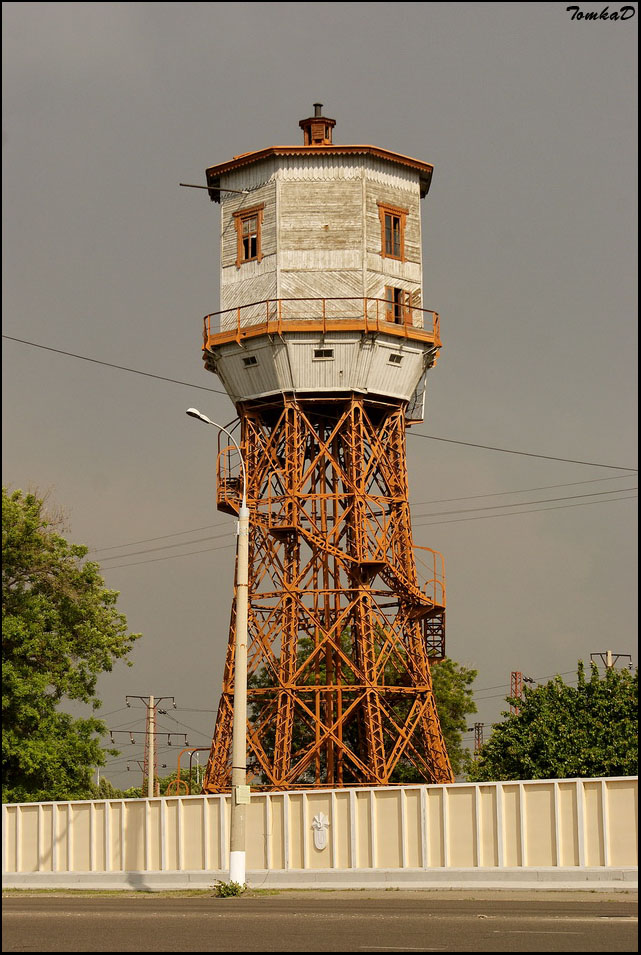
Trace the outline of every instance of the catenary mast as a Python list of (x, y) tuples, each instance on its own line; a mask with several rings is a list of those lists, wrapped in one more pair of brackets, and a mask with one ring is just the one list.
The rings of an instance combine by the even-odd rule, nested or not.
[[(205, 317), (203, 355), (206, 368), (218, 375), (236, 408), (235, 431), (246, 467), (246, 498), (250, 513), (248, 611), (248, 779), (254, 788), (282, 789), (390, 784), (410, 767), (425, 781), (443, 783), (453, 780), (432, 691), (430, 665), (444, 656), (445, 585), (441, 555), (412, 543), (405, 442), (407, 425), (423, 419), (425, 372), (434, 365), (441, 344), (438, 314), (423, 307), (420, 202), (430, 188), (432, 165), (371, 145), (334, 145), (335, 120), (322, 116), (322, 104), (314, 104), (314, 115), (300, 122), (304, 144), (251, 151), (206, 170), (211, 199), (222, 206), (221, 311)], [(229, 790), (234, 680), (234, 602), (222, 691), (204, 786), (206, 793)], [(237, 457), (221, 438), (217, 469), (218, 509), (237, 515), (242, 500)]]

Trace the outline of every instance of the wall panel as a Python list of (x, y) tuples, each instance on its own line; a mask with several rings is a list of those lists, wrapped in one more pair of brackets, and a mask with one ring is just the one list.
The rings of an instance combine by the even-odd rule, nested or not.
[[(539, 868), (627, 867), (636, 865), (637, 823), (637, 777), (612, 779), (535, 781), (437, 786), (402, 786), (346, 790), (269, 793), (253, 792), (247, 814), (247, 871), (294, 870), (461, 868)], [(35, 873), (45, 876), (62, 873), (220, 871), (228, 866), (229, 796), (190, 797), (3, 805), (3, 862), (5, 874)]]

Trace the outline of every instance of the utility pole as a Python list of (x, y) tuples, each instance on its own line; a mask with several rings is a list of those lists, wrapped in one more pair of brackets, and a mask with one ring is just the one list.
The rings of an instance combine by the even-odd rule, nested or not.
[(474, 751), (478, 752), (482, 749), (483, 743), (483, 733), (484, 723), (480, 722), (476, 722), (474, 725), (474, 732), (475, 736), (474, 743)]
[[(126, 700), (126, 706), (131, 707), (130, 699), (140, 699), (145, 705), (147, 710), (144, 755), (143, 781), (142, 786), (144, 792), (146, 778), (147, 784), (147, 798), (153, 798), (157, 794), (157, 758), (156, 735), (156, 710), (160, 702), (164, 700), (171, 700), (175, 709), (176, 707), (174, 697), (161, 697), (157, 698), (152, 695), (148, 697), (127, 695)], [(171, 734), (168, 734), (168, 742), (171, 743)]]
[[(513, 698), (520, 699), (522, 695), (523, 676), (521, 671), (512, 671), (511, 674), (510, 697)], [(518, 705), (510, 704), (510, 713), (516, 715), (519, 713)]]
[[(519, 671), (511, 671), (511, 684), (510, 697), (519, 699), (522, 698), (524, 683), (536, 684), (535, 680), (529, 677), (525, 676)], [(511, 704), (510, 707), (510, 714), (519, 715), (519, 707)]]
[(621, 658), (626, 657), (630, 662), (630, 667), (632, 658), (630, 654), (620, 653), (616, 653), (609, 649), (603, 652), (595, 652), (590, 654), (591, 662), (596, 657), (600, 659), (606, 669), (613, 669), (616, 663)]
[(482, 749), (483, 743), (483, 733), (484, 723), (480, 722), (476, 722), (473, 727), (468, 728), (469, 732), (474, 732), (474, 754), (478, 753)]

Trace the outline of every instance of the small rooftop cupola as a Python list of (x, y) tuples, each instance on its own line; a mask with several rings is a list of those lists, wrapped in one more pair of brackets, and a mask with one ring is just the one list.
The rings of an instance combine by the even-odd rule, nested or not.
[(320, 146), (332, 144), (332, 129), (337, 124), (335, 120), (322, 116), (322, 110), (323, 104), (319, 103), (314, 103), (314, 116), (300, 121), (299, 124), (304, 133), (304, 146)]

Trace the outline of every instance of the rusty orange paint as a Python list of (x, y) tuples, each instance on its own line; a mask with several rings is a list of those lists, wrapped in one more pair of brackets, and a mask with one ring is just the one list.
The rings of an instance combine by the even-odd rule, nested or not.
[[(413, 766), (426, 782), (445, 783), (454, 781), (432, 691), (431, 664), (444, 655), (445, 587), (441, 555), (428, 549), (429, 577), (425, 584), (418, 576), (409, 510), (403, 402), (373, 401), (364, 396), (298, 398), (286, 394), (238, 405), (240, 442), (247, 469), (247, 502), (251, 511), (248, 658), (248, 781), (253, 788), (280, 789), (389, 785), (401, 764)], [(233, 705), (235, 608), (233, 604), (220, 702), (203, 791), (221, 792), (229, 789)], [(240, 483), (228, 448), (222, 448), (218, 461), (218, 509), (236, 514), (240, 503)]]

